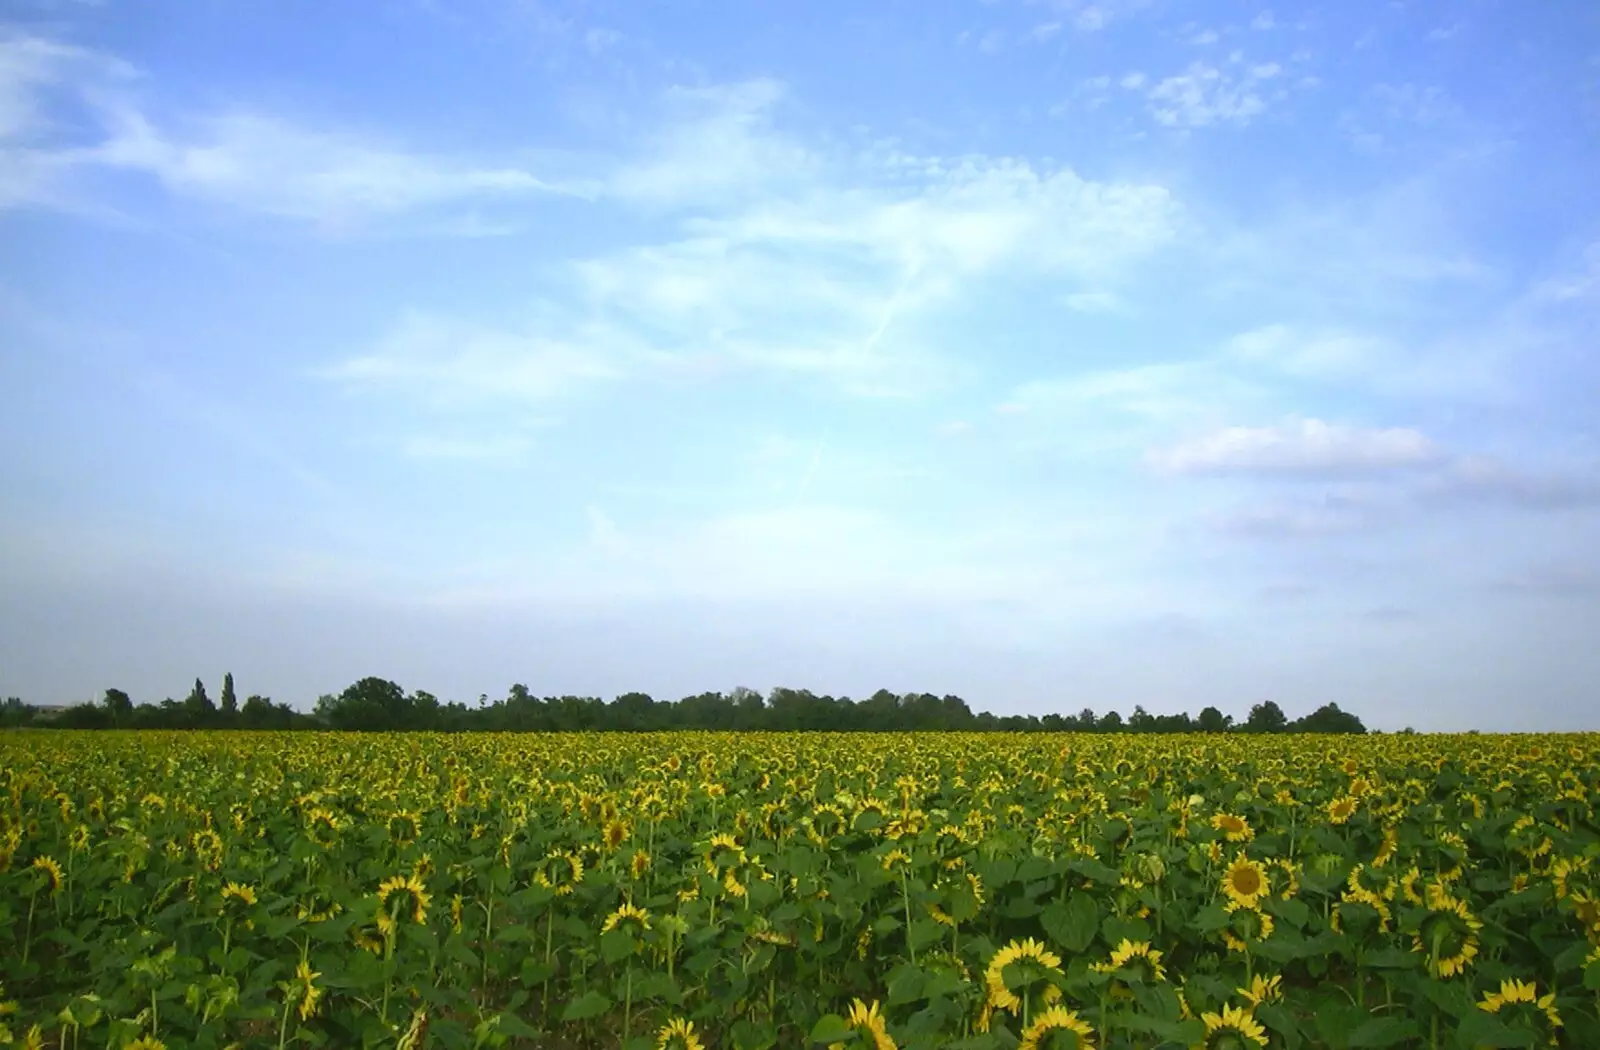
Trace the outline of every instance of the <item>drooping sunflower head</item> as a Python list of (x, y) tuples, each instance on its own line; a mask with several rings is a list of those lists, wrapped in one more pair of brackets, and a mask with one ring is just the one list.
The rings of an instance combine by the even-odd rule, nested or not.
[[(394, 875), (380, 883), (376, 894), (382, 913), (393, 919), (409, 904), (413, 921), (419, 925), (426, 923), (427, 909), (431, 899), (421, 878), (413, 874), (405, 876)], [(391, 899), (394, 903), (391, 909)]]
[(625, 902), (607, 917), (603, 923), (601, 932), (605, 933), (619, 928), (631, 931), (637, 935), (652, 928), (648, 911)]
[(255, 906), (257, 902), (257, 895), (253, 887), (247, 884), (230, 881), (225, 883), (221, 892), (221, 906), (224, 913), (228, 914), (237, 911), (241, 912)]
[(1240, 853), (1223, 873), (1223, 889), (1230, 900), (1241, 907), (1255, 908), (1269, 889), (1265, 867), (1261, 864)]
[(892, 874), (899, 874), (909, 869), (911, 861), (910, 855), (900, 848), (894, 848), (881, 857), (881, 865), (883, 870)]
[(1556, 1008), (1554, 991), (1539, 997), (1536, 982), (1508, 979), (1503, 980), (1498, 991), (1485, 994), (1478, 1004), (1480, 1010), (1494, 1014), (1502, 1014), (1529, 1022), (1534, 1026), (1545, 1028), (1551, 1045), (1557, 1045), (1556, 1029), (1562, 1027), (1562, 1021)]
[(1094, 1029), (1074, 1012), (1057, 1005), (1039, 1012), (1024, 1030), (1018, 1045), (1018, 1050), (1094, 1050)]
[(1248, 907), (1231, 900), (1225, 908), (1229, 914), (1229, 923), (1220, 930), (1222, 939), (1231, 951), (1246, 952), (1253, 946), (1271, 937), (1275, 927), (1273, 917), (1258, 907)]
[(604, 825), (602, 832), (602, 841), (606, 849), (614, 850), (620, 847), (629, 837), (631, 833), (631, 826), (625, 821), (619, 818), (613, 818)]
[[(657, 1033), (656, 1050), (704, 1050), (704, 1045), (697, 1036), (693, 1022), (683, 1018), (673, 1018), (660, 1028)], [(678, 757), (674, 755), (670, 758), (675, 761)]]
[(1124, 937), (1106, 962), (1092, 964), (1092, 969), (1104, 973), (1116, 973), (1126, 979), (1136, 979), (1144, 983), (1157, 983), (1166, 981), (1166, 974), (1162, 963), (1163, 953), (1155, 949), (1146, 941), (1133, 941)]
[(1245, 818), (1234, 814), (1218, 812), (1211, 819), (1211, 826), (1215, 829), (1221, 831), (1229, 842), (1241, 842), (1250, 841), (1254, 836), (1253, 830)]
[(1236, 990), (1240, 996), (1249, 1002), (1252, 1009), (1266, 1002), (1274, 1002), (1282, 997), (1281, 984), (1282, 976), (1276, 975), (1268, 977), (1256, 973), (1252, 979), (1249, 987), (1242, 987)]
[(988, 1002), (992, 1008), (1014, 1010), (1021, 1005), (1021, 999), (1014, 992), (1019, 988), (1030, 988), (1037, 984), (1044, 984), (1062, 976), (1061, 960), (1040, 941), (1031, 938), (1020, 941), (1013, 940), (995, 953), (984, 975)]
[(40, 855), (33, 860), (31, 867), (34, 871), (41, 873), (42, 879), (38, 884), (41, 889), (48, 889), (49, 894), (54, 895), (60, 891), (63, 880), (62, 870), (58, 862), (48, 855)]
[(652, 862), (650, 854), (644, 850), (635, 850), (630, 860), (630, 873), (635, 880), (642, 879), (650, 869)]
[[(855, 999), (845, 1019), (846, 1024), (870, 1040), (875, 1050), (897, 1050), (897, 1044), (888, 1033), (886, 1022), (880, 1011), (879, 1004), (875, 999), (870, 1005), (859, 999)], [(830, 1050), (834, 1047), (843, 1044), (830, 1044)]]
[(1205, 1050), (1259, 1050), (1267, 1045), (1266, 1030), (1255, 1018), (1249, 1009), (1225, 1005), (1221, 1013), (1205, 1012), (1200, 1016), (1205, 1025), (1205, 1034), (1201, 1043), (1197, 1045)]
[(533, 879), (536, 884), (561, 896), (571, 895), (576, 885), (583, 882), (585, 869), (582, 859), (574, 851), (556, 850), (547, 855), (535, 868)]
[(1424, 954), (1430, 972), (1437, 978), (1447, 978), (1462, 974), (1478, 953), (1478, 932), (1483, 925), (1470, 911), (1464, 901), (1440, 891), (1428, 893), (1428, 914), (1423, 918), (1413, 936), (1413, 951)]
[(726, 833), (718, 833), (712, 835), (704, 851), (704, 860), (707, 872), (714, 875), (725, 869), (741, 863), (745, 860), (745, 851), (734, 836)]
[(386, 822), (386, 830), (388, 837), (397, 845), (406, 846), (415, 842), (420, 833), (420, 824), (416, 815), (408, 810), (399, 810), (389, 816)]

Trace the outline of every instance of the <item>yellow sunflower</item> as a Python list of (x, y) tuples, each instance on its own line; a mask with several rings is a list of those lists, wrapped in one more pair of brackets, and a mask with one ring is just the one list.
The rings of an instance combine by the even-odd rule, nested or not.
[(1230, 915), (1230, 922), (1220, 930), (1221, 937), (1230, 951), (1248, 952), (1251, 945), (1270, 939), (1275, 927), (1273, 917), (1258, 907), (1247, 907), (1231, 900), (1225, 909)]
[[(1499, 991), (1485, 994), (1477, 1006), (1485, 1012), (1498, 1014), (1502, 1009), (1520, 1004), (1529, 1004), (1541, 1011), (1552, 1030), (1563, 1025), (1556, 1008), (1554, 992), (1538, 997), (1536, 983), (1509, 979), (1502, 981)], [(1553, 1031), (1551, 1037), (1552, 1046), (1556, 1042)]]
[(1053, 975), (1062, 975), (1060, 958), (1046, 949), (1042, 942), (1030, 938), (1019, 942), (1014, 940), (995, 953), (985, 973), (989, 1006), (1014, 1012), (1021, 1004), (1021, 1000), (1007, 986), (1005, 970), (1008, 966), (1019, 964), (1032, 967), (1035, 980)]
[(1101, 973), (1115, 973), (1120, 970), (1127, 969), (1137, 973), (1143, 981), (1150, 983), (1162, 982), (1167, 979), (1162, 963), (1163, 953), (1144, 941), (1136, 942), (1124, 937), (1106, 962), (1092, 964), (1091, 969)]
[(656, 1050), (704, 1050), (704, 1045), (697, 1036), (693, 1022), (682, 1018), (673, 1018), (657, 1032)]
[(1465, 902), (1440, 891), (1428, 893), (1428, 912), (1414, 933), (1412, 951), (1425, 954), (1430, 972), (1437, 978), (1447, 978), (1461, 974), (1477, 955), (1479, 943), (1477, 934), (1483, 925), (1469, 910)]
[(607, 917), (603, 924), (601, 932), (606, 933), (618, 928), (623, 923), (631, 923), (640, 930), (651, 930), (649, 914), (646, 910), (625, 903)]
[(1230, 813), (1216, 813), (1211, 819), (1210, 823), (1213, 828), (1223, 832), (1228, 842), (1245, 842), (1254, 839), (1254, 832), (1245, 818)]
[(1269, 891), (1265, 866), (1240, 853), (1223, 873), (1223, 889), (1232, 902), (1242, 907), (1256, 908), (1262, 898)]
[(245, 884), (230, 881), (225, 883), (220, 895), (225, 907), (228, 899), (237, 899), (245, 906), (254, 906), (257, 902), (257, 896), (252, 886)]
[(63, 875), (60, 865), (51, 857), (47, 855), (40, 855), (33, 860), (31, 867), (44, 873), (47, 879), (49, 891), (51, 895), (58, 893), (62, 885)]
[(1060, 1006), (1053, 1006), (1037, 1014), (1024, 1030), (1018, 1045), (1018, 1050), (1037, 1050), (1048, 1034), (1053, 1031), (1070, 1031), (1076, 1036), (1076, 1050), (1094, 1050), (1093, 1036), (1095, 1030), (1074, 1012)]
[(1249, 988), (1237, 988), (1237, 993), (1251, 1004), (1252, 1009), (1264, 1003), (1276, 1001), (1281, 998), (1281, 976), (1277, 975), (1267, 977), (1257, 974), (1252, 979)]
[(427, 908), (431, 899), (421, 879), (415, 875), (401, 876), (396, 875), (382, 882), (377, 891), (377, 897), (381, 908), (387, 909), (390, 898), (398, 893), (403, 893), (410, 901), (412, 906), (411, 911), (414, 922), (420, 925), (426, 922)]
[(574, 886), (583, 882), (585, 869), (582, 859), (573, 851), (559, 850), (550, 853), (537, 867), (534, 874), (534, 882), (544, 888), (549, 889), (559, 896), (571, 895), (574, 891)]
[[(875, 1050), (897, 1050), (897, 1045), (887, 1030), (885, 1021), (879, 1010), (879, 1003), (875, 1000), (869, 1005), (859, 999), (855, 999), (845, 1020), (852, 1029), (866, 1033), (871, 1040)], [(844, 1046), (842, 1044), (830, 1044), (830, 1050)]]
[(1194, 1050), (1221, 1050), (1225, 1047), (1234, 1047), (1242, 1050), (1250, 1044), (1263, 1048), (1267, 1045), (1266, 1031), (1249, 1010), (1225, 1005), (1221, 1013), (1205, 1012), (1200, 1016), (1205, 1025), (1205, 1033), (1200, 1043), (1195, 1044)]
[(1350, 796), (1344, 796), (1332, 800), (1327, 807), (1328, 820), (1333, 824), (1344, 824), (1353, 816), (1358, 807), (1358, 800)]

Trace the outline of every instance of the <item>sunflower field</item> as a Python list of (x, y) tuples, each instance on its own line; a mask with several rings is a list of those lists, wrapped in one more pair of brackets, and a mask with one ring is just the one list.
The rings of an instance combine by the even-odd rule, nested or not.
[(1600, 737), (884, 734), (721, 734), (511, 735), (20, 732), (0, 735), (0, 1043), (36, 1047), (503, 1047), (1220, 1048), (1600, 1046)]

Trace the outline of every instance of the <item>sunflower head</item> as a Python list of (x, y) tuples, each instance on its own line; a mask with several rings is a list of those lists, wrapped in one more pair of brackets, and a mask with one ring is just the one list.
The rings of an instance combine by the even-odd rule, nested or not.
[[(657, 1031), (656, 1050), (704, 1050), (704, 1045), (698, 1037), (693, 1022), (683, 1018), (672, 1018)], [(670, 758), (675, 761), (678, 757), (674, 755)]]
[(1498, 991), (1485, 994), (1478, 1004), (1479, 1009), (1491, 1013), (1519, 1019), (1546, 1030), (1551, 1045), (1557, 1045), (1556, 1029), (1562, 1027), (1562, 1021), (1556, 1008), (1554, 991), (1539, 997), (1536, 982), (1507, 979), (1502, 982)]
[[(421, 878), (414, 874), (404, 876), (395, 875), (383, 881), (378, 887), (377, 896), (381, 912), (380, 918), (387, 916), (392, 920), (409, 903), (413, 921), (419, 925), (426, 922), (427, 908), (431, 898)], [(392, 911), (391, 901), (395, 902)]]
[(1329, 821), (1333, 824), (1344, 824), (1354, 815), (1358, 807), (1358, 801), (1355, 797), (1346, 795), (1336, 798), (1328, 804), (1327, 811)]
[(1015, 994), (1016, 989), (1047, 983), (1049, 987), (1055, 987), (1050, 979), (1062, 977), (1061, 959), (1047, 949), (1042, 942), (1030, 938), (1022, 941), (1012, 941), (996, 952), (984, 974), (988, 1004), (993, 1008), (1015, 1011), (1021, 1004), (1021, 998)]
[(1226, 813), (1216, 813), (1211, 819), (1211, 826), (1222, 833), (1229, 842), (1241, 842), (1250, 841), (1254, 836), (1253, 830), (1245, 818), (1234, 814)]
[(1440, 890), (1428, 894), (1429, 910), (1414, 933), (1412, 950), (1425, 956), (1429, 970), (1435, 978), (1448, 978), (1462, 974), (1478, 953), (1478, 932), (1483, 926), (1467, 907), (1466, 903)]
[(1152, 948), (1149, 942), (1143, 941), (1136, 942), (1124, 937), (1106, 962), (1093, 964), (1091, 968), (1100, 973), (1114, 973), (1125, 979), (1137, 979), (1143, 983), (1158, 983), (1167, 980), (1162, 961), (1163, 953)]
[(607, 917), (603, 923), (601, 932), (606, 933), (618, 929), (629, 930), (637, 935), (652, 928), (649, 913), (645, 910), (628, 903), (624, 903)]
[(1282, 978), (1278, 974), (1268, 977), (1258, 974), (1252, 978), (1249, 987), (1241, 987), (1237, 991), (1240, 996), (1249, 1002), (1252, 1010), (1264, 1002), (1274, 1002), (1282, 997), (1281, 984)]
[[(897, 1050), (897, 1044), (889, 1034), (877, 1001), (873, 1001), (870, 1005), (859, 999), (855, 999), (845, 1020), (846, 1024), (872, 1043), (874, 1050)], [(837, 1046), (843, 1044), (831, 1044)]]
[(53, 896), (60, 891), (63, 880), (62, 870), (58, 862), (48, 855), (40, 855), (33, 860), (31, 868), (35, 871), (40, 873), (41, 878), (38, 884), (40, 889), (48, 889), (49, 894)]
[(561, 896), (571, 895), (576, 885), (583, 882), (585, 869), (582, 859), (574, 851), (558, 850), (550, 853), (536, 866), (533, 879), (536, 884)]
[(1266, 1031), (1260, 1023), (1255, 1020), (1250, 1010), (1232, 1006), (1225, 1006), (1220, 1013), (1205, 1012), (1200, 1016), (1205, 1025), (1205, 1034), (1201, 1043), (1197, 1045), (1205, 1050), (1259, 1050), (1267, 1045)]
[(1018, 1045), (1018, 1050), (1055, 1050), (1059, 1048), (1074, 1050), (1094, 1050), (1094, 1029), (1074, 1012), (1057, 1005), (1039, 1012), (1024, 1030)]
[(1240, 853), (1223, 873), (1223, 889), (1230, 901), (1242, 907), (1254, 908), (1269, 891), (1266, 869), (1262, 864)]

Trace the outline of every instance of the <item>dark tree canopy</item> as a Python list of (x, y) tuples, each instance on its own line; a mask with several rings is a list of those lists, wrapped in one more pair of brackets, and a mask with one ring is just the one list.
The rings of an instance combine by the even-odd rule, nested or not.
[(764, 694), (746, 687), (662, 701), (642, 692), (626, 692), (609, 703), (597, 697), (539, 697), (524, 683), (513, 684), (502, 701), (480, 696), (475, 705), (444, 701), (425, 691), (406, 692), (398, 683), (371, 675), (338, 693), (321, 696), (310, 715), (253, 693), (239, 706), (230, 673), (224, 679), (221, 710), (210, 701), (199, 679), (185, 700), (135, 705), (124, 690), (107, 689), (103, 704), (87, 704), (48, 714), (12, 698), (0, 710), (0, 724), (81, 728), (153, 728), (330, 729), (372, 732), (402, 730), (455, 731), (643, 731), (679, 729), (785, 731), (902, 731), (925, 730), (1173, 733), (1202, 731), (1365, 733), (1361, 720), (1331, 703), (1291, 723), (1274, 701), (1256, 704), (1242, 726), (1213, 706), (1203, 709), (1197, 719), (1185, 713), (1153, 714), (1140, 705), (1126, 721), (1116, 710), (1098, 714), (1087, 706), (1076, 714), (1010, 715), (976, 712), (959, 696), (912, 692), (899, 695), (884, 688), (859, 701), (784, 686)]

